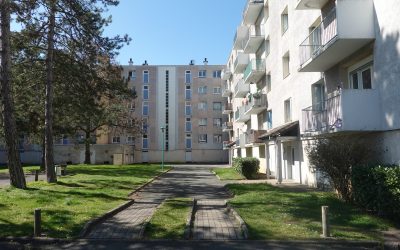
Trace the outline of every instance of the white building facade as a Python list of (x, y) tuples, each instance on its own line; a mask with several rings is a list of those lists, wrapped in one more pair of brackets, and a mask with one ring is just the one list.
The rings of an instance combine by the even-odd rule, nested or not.
[(399, 22), (400, 4), (394, 0), (249, 0), (244, 10), (242, 22), (237, 29), (232, 51), (222, 77), (226, 81), (222, 93), (228, 100), (231, 110), (224, 111), (228, 116), (229, 129), (225, 129), (230, 139), (224, 144), (230, 153), (230, 158), (252, 156), (260, 159), (261, 172), (268, 173), (279, 181), (288, 180), (303, 184), (316, 185), (316, 175), (309, 166), (306, 150), (314, 135), (323, 136), (348, 135), (362, 137), (373, 146), (377, 153), (376, 160), (385, 163), (400, 163), (399, 144), (400, 130), (400, 81), (400, 29)]

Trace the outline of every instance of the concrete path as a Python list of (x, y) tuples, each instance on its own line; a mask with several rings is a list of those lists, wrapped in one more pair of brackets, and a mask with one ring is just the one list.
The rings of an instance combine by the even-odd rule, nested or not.
[(239, 223), (232, 217), (227, 213), (226, 208), (226, 202), (223, 200), (201, 200), (197, 202), (197, 207), (195, 217), (193, 232), (193, 239), (196, 240), (238, 240), (243, 238)]
[(224, 200), (230, 198), (223, 185), (209, 170), (210, 166), (193, 165), (195, 166), (185, 165), (175, 167), (172, 171), (167, 173), (134, 195), (135, 203), (126, 209), (110, 218), (99, 224), (88, 234), (87, 238), (96, 239), (138, 239), (142, 237), (141, 233), (145, 221), (150, 218), (154, 212), (156, 207), (161, 204), (164, 199), (174, 197), (188, 197), (195, 198), (199, 200), (204, 199), (219, 199)]
[[(0, 187), (9, 186), (10, 184), (9, 174), (4, 173), (0, 173)], [(26, 182), (33, 182), (35, 177), (35, 175), (33, 174), (27, 173), (25, 174)], [(39, 180), (46, 180), (46, 175), (44, 174), (40, 174), (39, 176)]]

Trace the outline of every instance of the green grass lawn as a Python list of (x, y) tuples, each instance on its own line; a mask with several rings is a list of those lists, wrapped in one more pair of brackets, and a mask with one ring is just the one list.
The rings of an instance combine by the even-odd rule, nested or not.
[(237, 172), (233, 167), (228, 167), (230, 168), (215, 168), (211, 170), (217, 174), (221, 180), (241, 180), (246, 179), (246, 178)]
[(394, 225), (384, 220), (361, 212), (356, 208), (337, 199), (334, 193), (318, 192), (301, 192), (289, 191), (282, 188), (275, 187), (265, 184), (231, 184), (227, 187), (234, 192), (235, 196), (230, 203), (245, 221), (249, 230), (249, 235), (251, 239), (305, 240), (306, 239), (319, 239), (322, 233), (321, 224), (321, 206), (325, 205), (329, 206), (331, 230), (331, 235), (336, 238), (354, 240), (381, 240), (381, 235), (380, 230), (385, 230)]
[(147, 225), (145, 232), (146, 238), (153, 239), (183, 239), (186, 221), (191, 210), (192, 199), (188, 198), (175, 198), (171, 199), (167, 199), (156, 211)]
[[(35, 170), (40, 170), (40, 166), (23, 166), (23, 169), (25, 174), (28, 173), (33, 172)], [(7, 166), (0, 166), (0, 173), (7, 173), (7, 175), (9, 171), (8, 170)]]
[(95, 217), (99, 216), (123, 203), (127, 201), (127, 195), (135, 188), (151, 179), (162, 171), (158, 165), (126, 165), (122, 166), (104, 165), (72, 165), (67, 168), (68, 176), (58, 177), (58, 184), (49, 184), (42, 181), (28, 183), (28, 190), (21, 190), (7, 186), (0, 189), (0, 237), (5, 236), (29, 236), (33, 234), (33, 213), (35, 208), (42, 208), (42, 223), (43, 233), (51, 237), (71, 238), (78, 235), (80, 231), (86, 222)]

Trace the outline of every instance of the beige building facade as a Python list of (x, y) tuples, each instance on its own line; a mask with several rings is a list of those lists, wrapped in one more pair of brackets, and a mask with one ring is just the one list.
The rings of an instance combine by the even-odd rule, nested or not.
[(222, 73), (223, 85), (222, 96), (226, 97), (229, 109), (222, 111), (229, 117), (224, 131), (228, 134), (230, 139), (224, 143), (224, 148), (228, 149), (230, 158), (252, 156), (260, 159), (261, 172), (268, 173), (279, 182), (288, 180), (313, 186), (317, 185), (318, 173), (314, 173), (308, 162), (306, 149), (312, 142), (313, 136), (328, 136), (345, 135), (363, 138), (375, 148), (377, 161), (400, 164), (398, 139), (400, 134), (400, 112), (397, 108), (400, 104), (399, 94), (400, 64), (400, 26), (396, 25), (399, 21), (400, 5), (394, 0), (248, 0), (243, 13), (243, 20), (237, 29), (232, 50), (225, 68)]

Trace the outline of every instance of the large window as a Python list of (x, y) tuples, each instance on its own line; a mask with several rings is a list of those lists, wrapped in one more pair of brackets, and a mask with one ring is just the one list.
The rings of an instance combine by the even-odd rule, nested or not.
[(185, 83), (188, 83), (186, 84), (191, 83), (192, 83), (192, 78), (191, 71), (187, 70), (186, 72), (185, 70)]
[(206, 70), (199, 70), (198, 75), (199, 78), (205, 78), (206, 76)]
[(221, 111), (222, 109), (222, 103), (220, 102), (213, 102), (213, 110), (216, 111)]
[(149, 106), (148, 102), (143, 102), (142, 109), (142, 115), (147, 116), (149, 115)]
[(192, 97), (191, 86), (185, 86), (185, 99), (187, 100), (191, 100)]
[(207, 143), (207, 134), (199, 134), (198, 141), (200, 143)]
[(149, 86), (145, 85), (143, 87), (143, 98), (144, 100), (148, 100), (149, 98)]
[(187, 149), (191, 149), (192, 147), (192, 139), (191, 134), (186, 134), (185, 141), (186, 150)]
[(148, 84), (149, 82), (149, 71), (148, 70), (144, 70), (143, 73), (143, 82), (144, 84)]
[(363, 66), (351, 72), (350, 73), (350, 84), (351, 88), (356, 89), (372, 89), (372, 62), (368, 64)]
[(185, 127), (185, 132), (192, 132), (192, 125), (191, 118), (186, 118)]
[(192, 108), (190, 102), (185, 102), (185, 115), (187, 116), (191, 116), (192, 114)]
[(147, 135), (143, 135), (142, 140), (142, 149), (148, 149), (149, 147), (148, 137)]

